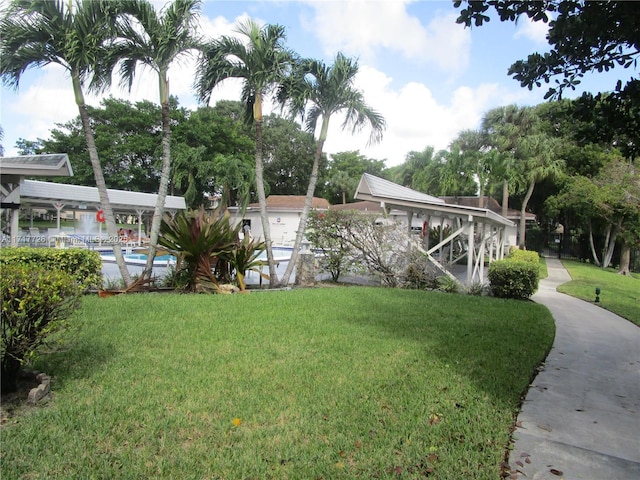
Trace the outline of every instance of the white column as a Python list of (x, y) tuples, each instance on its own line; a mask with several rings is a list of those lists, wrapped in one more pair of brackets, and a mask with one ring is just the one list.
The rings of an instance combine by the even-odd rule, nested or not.
[(475, 255), (474, 234), (475, 236), (474, 227), (474, 217), (470, 215), (468, 217), (468, 227), (467, 231), (468, 239), (467, 262), (467, 286), (471, 285), (472, 281), (473, 271), (473, 264)]
[(11, 246), (17, 246), (18, 242), (19, 230), (19, 208), (14, 208), (11, 212), (11, 233), (10, 231), (11, 237)]

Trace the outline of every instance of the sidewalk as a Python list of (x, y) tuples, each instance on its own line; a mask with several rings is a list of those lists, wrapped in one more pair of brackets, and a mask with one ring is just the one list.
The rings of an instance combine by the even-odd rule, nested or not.
[(556, 336), (544, 368), (534, 380), (522, 406), (514, 436), (515, 443), (509, 461), (512, 471), (519, 470), (518, 479), (554, 479), (623, 480), (640, 479), (640, 328), (628, 321), (593, 304), (556, 292), (557, 286), (570, 280), (570, 276), (559, 260), (547, 258), (549, 278), (541, 280), (539, 291), (533, 296), (533, 300), (548, 307), (556, 322)]

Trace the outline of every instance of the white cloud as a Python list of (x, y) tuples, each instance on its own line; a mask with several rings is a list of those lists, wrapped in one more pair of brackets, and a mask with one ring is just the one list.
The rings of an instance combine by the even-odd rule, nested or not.
[(382, 49), (401, 54), (405, 59), (422, 63), (432, 63), (442, 70), (455, 73), (466, 67), (469, 61), (470, 31), (462, 28), (454, 22), (457, 15), (438, 13), (428, 25), (424, 26), (418, 18), (409, 14), (406, 9), (407, 1), (382, 1), (351, 0), (336, 2), (325, 2), (311, 1), (310, 5), (314, 7), (315, 18), (303, 20), (304, 27), (316, 34), (326, 55), (333, 56), (338, 50), (359, 57), (365, 62), (374, 64), (377, 53)]
[(518, 20), (518, 26), (513, 38), (518, 39), (525, 38), (539, 45), (544, 45), (548, 43), (546, 38), (549, 28), (549, 24), (541, 21), (536, 22), (523, 15)]
[(367, 146), (369, 131), (364, 131), (352, 136), (349, 130), (342, 131), (341, 127), (343, 119), (338, 117), (332, 118), (325, 149), (329, 153), (337, 153), (342, 151), (359, 150), (362, 154), (375, 159), (386, 159), (387, 166), (398, 165), (404, 161), (407, 153), (411, 151), (421, 151), (428, 146), (433, 146), (436, 150), (445, 149), (461, 130), (477, 128), (484, 113), (495, 106), (516, 102), (523, 99), (521, 91), (511, 95), (506, 94), (504, 88), (496, 84), (486, 84), (475, 87), (459, 87), (452, 92), (450, 102), (446, 104), (439, 104), (426, 84), (411, 82), (396, 90), (391, 88), (392, 78), (370, 67), (361, 67), (357, 80), (357, 88), (364, 90), (366, 102), (384, 116), (388, 125), (381, 144)]

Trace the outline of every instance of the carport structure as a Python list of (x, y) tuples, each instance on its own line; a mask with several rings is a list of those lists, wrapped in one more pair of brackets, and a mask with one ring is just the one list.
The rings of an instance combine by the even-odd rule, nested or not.
[[(19, 234), (18, 217), (20, 207), (37, 208), (55, 208), (57, 212), (57, 226), (60, 230), (60, 215), (62, 210), (97, 212), (102, 209), (97, 188), (93, 187), (29, 180), (23, 178), (29, 176), (71, 176), (73, 175), (67, 154), (52, 154), (50, 155), (41, 155), (0, 158), (0, 174), (2, 189), (2, 209), (12, 209), (11, 228), (11, 244), (16, 245)], [(127, 214), (136, 214), (138, 218), (138, 239), (142, 238), (142, 217), (145, 212), (154, 211), (157, 198), (156, 194), (107, 189), (107, 193), (114, 213)], [(179, 210), (186, 210), (186, 205), (183, 197), (167, 195), (165, 202), (165, 211), (174, 214)]]
[[(514, 227), (513, 222), (487, 209), (448, 204), (443, 200), (365, 173), (361, 178), (354, 196), (356, 199), (373, 201), (380, 203), (384, 210), (392, 208), (407, 212), (409, 232), (414, 215), (423, 220), (426, 233), (420, 249), (437, 268), (450, 277), (455, 279), (454, 275), (445, 267), (442, 252), (448, 250), (449, 256), (448, 262), (451, 266), (466, 257), (466, 283), (468, 287), (476, 282), (484, 283), (484, 271), (485, 257), (490, 262), (504, 257), (506, 241), (506, 227)], [(444, 239), (441, 227), (439, 243), (430, 247), (428, 230), (437, 224), (443, 227), (447, 223), (453, 232)], [(453, 242), (460, 242), (463, 251), (457, 258), (453, 258)], [(437, 252), (441, 252), (438, 259), (433, 256)]]

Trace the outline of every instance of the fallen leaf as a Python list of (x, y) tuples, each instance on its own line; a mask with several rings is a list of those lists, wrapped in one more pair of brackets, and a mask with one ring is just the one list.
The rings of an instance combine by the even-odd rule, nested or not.
[(524, 466), (523, 462), (519, 461), (514, 462), (517, 463), (515, 464), (521, 467), (525, 467)]
[(553, 468), (549, 470), (551, 473), (557, 476), (562, 476), (563, 474), (563, 472), (559, 470)]
[(339, 453), (340, 458), (341, 457), (345, 457), (346, 455), (345, 451), (341, 450)]
[(429, 425), (433, 425), (438, 423), (440, 422), (440, 418), (439, 416), (435, 414), (431, 414), (429, 418)]
[(361, 447), (361, 442), (358, 440), (356, 440), (355, 444), (355, 448), (358, 449), (362, 448)]
[(520, 455), (520, 458), (526, 457), (530, 457), (530, 454), (526, 452), (522, 452)]
[(525, 463), (530, 464), (531, 462), (530, 458), (528, 457), (526, 458), (525, 459)]

